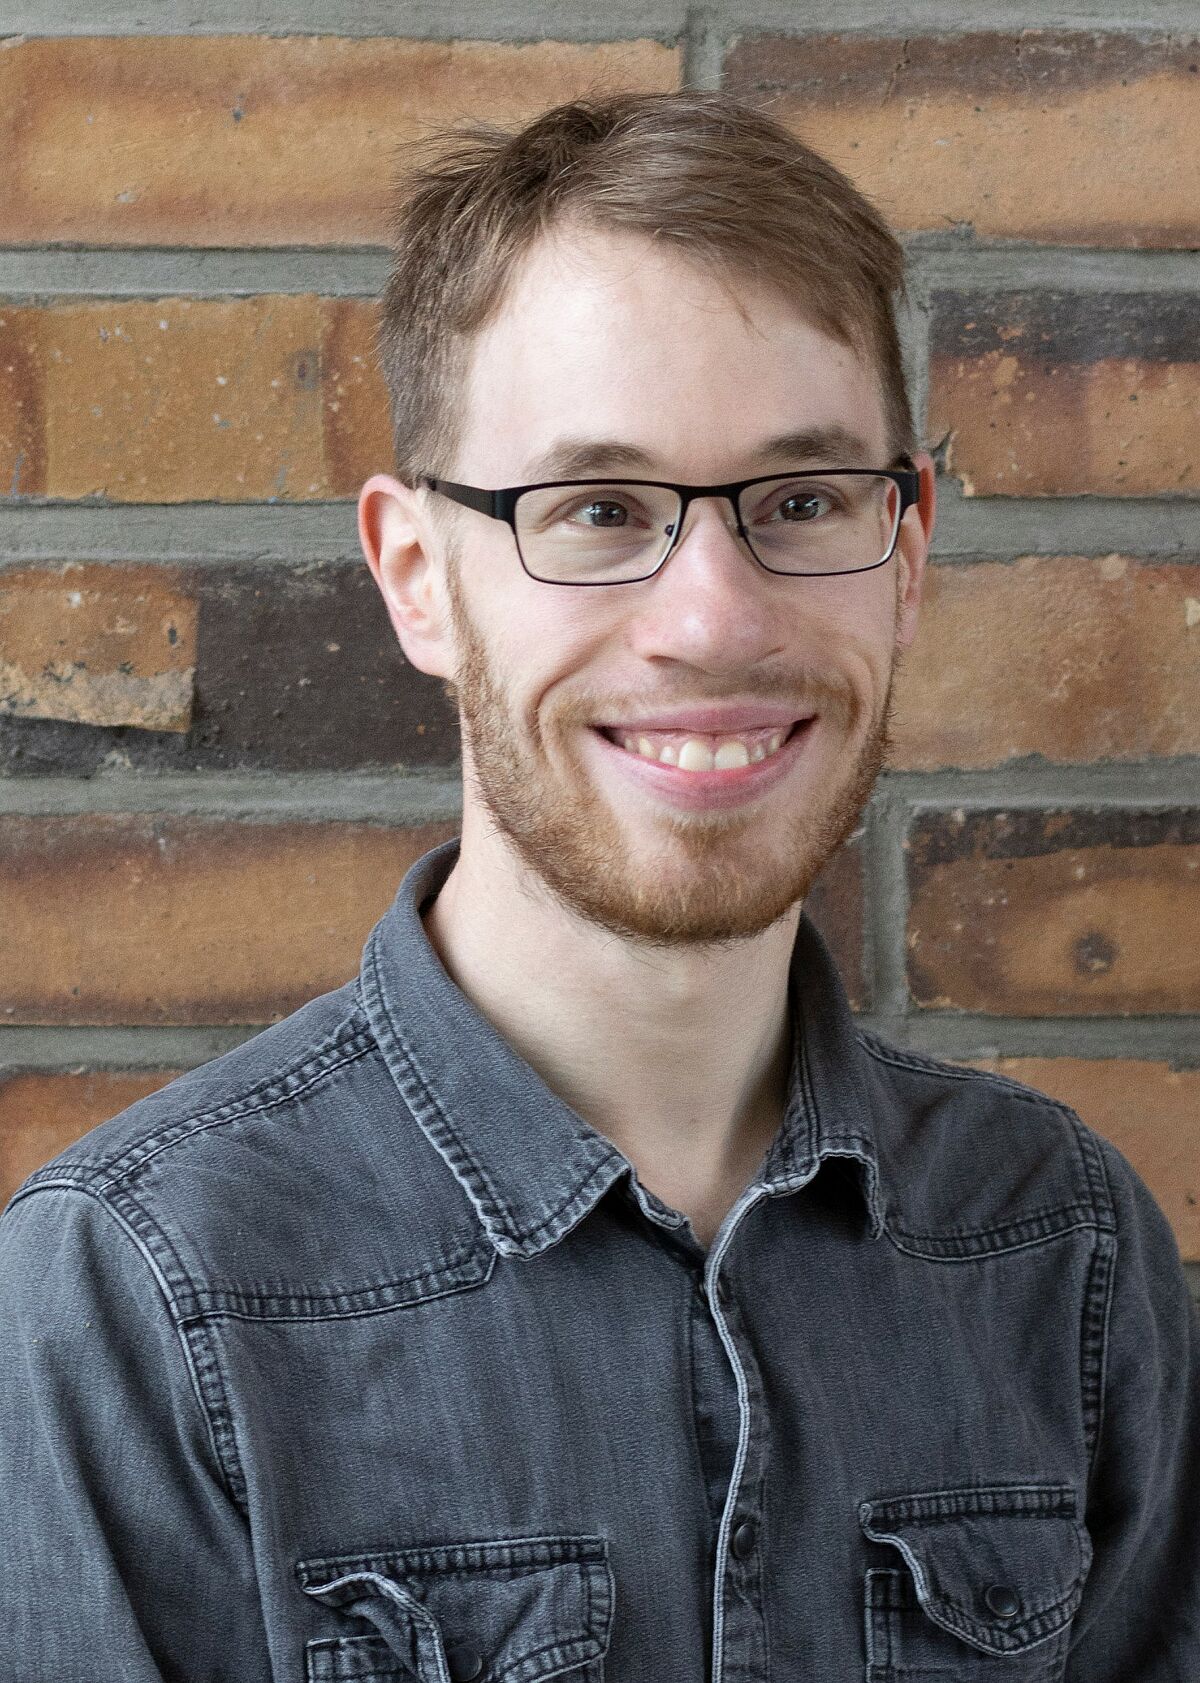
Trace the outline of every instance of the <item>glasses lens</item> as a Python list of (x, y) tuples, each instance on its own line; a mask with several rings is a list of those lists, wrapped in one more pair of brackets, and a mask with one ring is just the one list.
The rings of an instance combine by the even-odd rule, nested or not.
[(894, 548), (900, 520), (900, 493), (895, 481), (884, 475), (829, 473), (783, 477), (749, 486), (740, 495), (740, 515), (750, 546), (764, 566), (782, 573), (833, 573), (868, 569), (883, 562)]
[(522, 562), (531, 576), (549, 582), (603, 584), (630, 581), (652, 574), (669, 545), (681, 510), (677, 493), (652, 486), (609, 482), (581, 485), (555, 485), (522, 493), (516, 504), (516, 534)]

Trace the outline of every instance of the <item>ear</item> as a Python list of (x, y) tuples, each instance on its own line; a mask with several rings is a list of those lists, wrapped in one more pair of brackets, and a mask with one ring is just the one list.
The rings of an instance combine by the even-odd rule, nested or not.
[(439, 545), (420, 492), (381, 472), (364, 483), (358, 499), (358, 531), (362, 550), (383, 598), (404, 654), (413, 666), (434, 676), (453, 678), (451, 623)]
[(919, 475), (919, 502), (905, 511), (897, 544), (898, 568), (896, 618), (896, 648), (905, 650), (915, 638), (918, 611), (934, 524), (936, 504), (935, 465), (929, 452), (919, 451), (912, 458)]

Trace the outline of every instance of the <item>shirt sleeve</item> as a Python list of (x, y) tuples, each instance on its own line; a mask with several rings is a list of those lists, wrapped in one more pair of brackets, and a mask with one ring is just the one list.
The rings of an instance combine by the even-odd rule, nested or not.
[(1087, 1509), (1094, 1556), (1074, 1625), (1067, 1675), (1069, 1683), (1173, 1683), (1200, 1677), (1200, 1316), (1190, 1294), (1171, 1227), (1147, 1188), (1120, 1152), (1106, 1143), (1103, 1148), (1118, 1215), (1114, 1272), (1104, 1351), (1102, 1410)]
[(4, 1630), (0, 1645), (0, 1683), (95, 1683), (99, 1677), (135, 1683), (266, 1683), (271, 1673), (248, 1529), (223, 1480), (184, 1345), (150, 1261), (120, 1218), (96, 1195), (80, 1188), (44, 1186), (17, 1196), (0, 1219), (0, 1555)]

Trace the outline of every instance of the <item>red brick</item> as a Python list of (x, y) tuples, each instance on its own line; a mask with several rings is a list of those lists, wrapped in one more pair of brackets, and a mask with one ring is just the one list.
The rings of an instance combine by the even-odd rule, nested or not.
[(909, 987), (921, 1005), (1018, 1016), (1200, 1012), (1200, 810), (963, 811), (917, 813), (905, 844), (909, 866)]
[(0, 302), (0, 495), (11, 496), (44, 494), (46, 482), (43, 359), (41, 340), (43, 313), (36, 309), (6, 308)]
[(170, 571), (149, 566), (123, 568), (68, 562), (54, 568), (0, 568), (0, 713), (89, 724), (184, 732), (191, 724), (196, 653), (197, 603), (179, 590)]
[(1200, 303), (1193, 294), (1111, 294), (1034, 292), (1021, 294), (965, 295), (939, 291), (933, 295), (928, 434), (932, 441), (944, 440), (946, 469), (961, 480), (965, 494), (1062, 495), (1089, 493), (1113, 496), (1200, 492), (1200, 448), (1197, 425), (1200, 408)]
[(366, 473), (392, 465), (385, 391), (369, 347), (377, 306), (368, 300), (328, 300), (304, 295), (225, 300), (96, 301), (0, 311), (0, 341), (13, 346), (7, 423), (0, 407), (0, 486), (63, 499), (102, 497), (113, 502), (300, 501), (354, 494)]
[(325, 300), (322, 316), (321, 370), (323, 435), (321, 447), (331, 496), (355, 496), (363, 482), (376, 471), (392, 472), (391, 427), (386, 391), (375, 355), (376, 307), (357, 300)]
[(1112, 1058), (1090, 1060), (1067, 1058), (1000, 1057), (973, 1061), (976, 1067), (992, 1069), (1028, 1084), (1069, 1105), (1089, 1125), (1113, 1142), (1132, 1162), (1170, 1219), (1184, 1260), (1200, 1260), (1200, 1069), (1173, 1069), (1165, 1062)]
[(75, 242), (104, 245), (255, 246), (384, 244), (385, 209), (397, 146), (448, 123), (472, 118), (518, 123), (596, 85), (664, 90), (678, 85), (679, 49), (647, 40), (591, 45), (541, 40), (525, 44), (371, 38), (180, 36), (17, 40), (0, 53), (0, 153), (5, 159), (6, 190), (0, 202), (0, 241), (11, 243)]
[(767, 105), (849, 174), (902, 230), (941, 230), (961, 224), (981, 236), (1105, 246), (1194, 246), (1200, 243), (1200, 200), (1193, 187), (1200, 172), (1200, 42), (1187, 38), (1060, 30), (879, 39), (861, 35), (748, 37), (734, 44), (725, 65), (726, 85)]
[(0, 1205), (7, 1200), (28, 1175), (75, 1141), (89, 1129), (162, 1086), (181, 1072), (175, 1069), (155, 1072), (23, 1073), (0, 1078)]
[(361, 822), (257, 822), (158, 814), (92, 813), (65, 817), (0, 816), (0, 972), (6, 977), (4, 1019), (12, 1023), (145, 1024), (165, 1023), (258, 1024), (282, 1017), (309, 998), (342, 984), (358, 971), (365, 935), (390, 904), (406, 868), (421, 852), (455, 832), (454, 824), (404, 828)]
[(917, 638), (903, 658), (896, 684), (892, 764), (900, 769), (979, 768), (1034, 754), (1055, 762), (1093, 762), (1200, 753), (1200, 579), (1188, 565), (1157, 565), (1113, 555), (1101, 558), (1025, 557), (1013, 562), (931, 566), (926, 573)]

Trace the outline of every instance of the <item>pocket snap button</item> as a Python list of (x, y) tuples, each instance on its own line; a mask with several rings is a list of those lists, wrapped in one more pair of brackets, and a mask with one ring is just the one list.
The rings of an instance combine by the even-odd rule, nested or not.
[(483, 1670), (483, 1659), (480, 1653), (468, 1644), (457, 1644), (447, 1649), (446, 1655), (450, 1676), (454, 1683), (469, 1683), (480, 1676)]
[(984, 1600), (989, 1611), (998, 1618), (1007, 1620), (1015, 1617), (1020, 1610), (1020, 1601), (1015, 1589), (1004, 1585), (991, 1585), (985, 1590)]
[(751, 1553), (755, 1545), (756, 1529), (752, 1521), (745, 1521), (737, 1526), (732, 1538), (732, 1551), (737, 1558), (744, 1559)]

